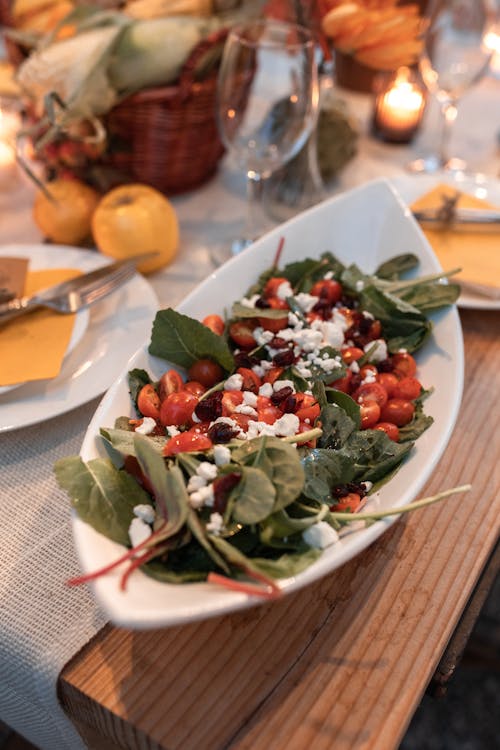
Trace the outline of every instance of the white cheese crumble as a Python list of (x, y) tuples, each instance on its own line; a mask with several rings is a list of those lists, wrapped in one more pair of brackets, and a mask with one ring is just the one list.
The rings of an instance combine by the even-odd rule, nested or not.
[(215, 444), (213, 450), (215, 463), (218, 467), (226, 465), (230, 463), (231, 459), (231, 454), (230, 450), (227, 446), (219, 444)]
[(167, 427), (166, 425), (166, 430), (169, 437), (175, 437), (175, 436), (180, 434), (180, 430), (174, 425), (168, 425)]
[(301, 292), (295, 295), (295, 299), (300, 308), (305, 312), (310, 312), (314, 306), (319, 300), (319, 297), (305, 293), (306, 292)]
[(287, 297), (293, 296), (293, 289), (288, 281), (283, 281), (279, 286), (276, 291), (276, 295), (279, 299), (286, 300)]
[(155, 512), (153, 506), (146, 504), (139, 504), (133, 507), (133, 511), (134, 515), (142, 520), (146, 523), (151, 524), (155, 521)]
[(323, 549), (339, 541), (339, 537), (336, 531), (325, 521), (321, 521), (307, 528), (302, 534), (304, 541), (311, 547)]
[(128, 533), (132, 546), (132, 547), (136, 547), (148, 538), (152, 532), (151, 527), (140, 518), (136, 517), (132, 519), (132, 520), (129, 526)]
[(237, 373), (235, 373), (225, 380), (224, 387), (224, 391), (241, 391), (243, 384), (243, 376)]
[(207, 482), (204, 478), (196, 474), (194, 474), (189, 478), (187, 486), (187, 492), (190, 493), (194, 492), (200, 489), (205, 486), (206, 486)]
[(273, 386), (269, 383), (263, 383), (259, 388), (259, 395), (262, 396), (269, 398), (272, 396), (273, 392)]
[(375, 363), (380, 362), (386, 359), (388, 355), (386, 342), (382, 339), (377, 339), (370, 342), (363, 347), (365, 352), (369, 351), (374, 345), (376, 345), (372, 353), (370, 354), (369, 361)]
[(212, 481), (217, 475), (217, 467), (213, 464), (207, 461), (201, 462), (196, 471), (197, 475), (203, 478), (208, 481)]
[(243, 297), (240, 302), (241, 302), (241, 305), (247, 307), (251, 308), (255, 308), (255, 304), (258, 299), (259, 299), (259, 295), (255, 294), (250, 298)]
[(213, 484), (209, 484), (209, 485), (202, 487), (198, 490), (194, 492), (189, 495), (189, 502), (190, 506), (196, 509), (206, 506), (212, 507), (214, 502), (214, 495)]
[(219, 536), (221, 532), (224, 528), (223, 518), (221, 514), (217, 513), (211, 513), (209, 522), (206, 524), (206, 528), (207, 532), (211, 533), (216, 536)]
[(148, 435), (154, 430), (156, 426), (156, 420), (150, 417), (144, 417), (142, 423), (135, 428), (135, 432), (144, 435)]
[(237, 413), (239, 413), (254, 417), (257, 416), (257, 412), (255, 408), (247, 404), (243, 403), (238, 405), (237, 405), (234, 410)]
[(243, 394), (243, 403), (248, 406), (255, 407), (257, 404), (257, 394), (254, 393), (250, 391), (244, 391)]
[(293, 381), (289, 380), (276, 380), (273, 384), (273, 389), (275, 392), (280, 390), (283, 388), (287, 387), (291, 387), (294, 393), (295, 391), (295, 387)]
[(282, 437), (295, 435), (299, 427), (300, 422), (298, 417), (294, 414), (290, 413), (286, 413), (274, 422), (273, 426), (276, 436)]

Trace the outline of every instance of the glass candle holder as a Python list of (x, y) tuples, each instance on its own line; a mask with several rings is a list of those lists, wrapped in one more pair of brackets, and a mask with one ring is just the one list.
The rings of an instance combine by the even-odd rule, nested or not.
[(403, 144), (411, 141), (419, 129), (425, 108), (426, 100), (424, 89), (417, 76), (410, 68), (404, 67), (399, 69), (395, 73), (381, 74), (376, 79), (374, 88), (375, 94), (372, 128), (374, 135), (388, 142)]
[(14, 108), (8, 100), (0, 98), (0, 185), (5, 186), (16, 177), (17, 168), (16, 157), (16, 137), (21, 124), (19, 112)]

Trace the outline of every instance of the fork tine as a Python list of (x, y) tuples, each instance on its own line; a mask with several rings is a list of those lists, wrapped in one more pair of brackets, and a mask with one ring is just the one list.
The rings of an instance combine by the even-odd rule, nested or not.
[(131, 278), (135, 274), (136, 270), (134, 265), (130, 265), (122, 267), (108, 277), (105, 282), (97, 286), (86, 291), (80, 295), (80, 305), (85, 306), (89, 305), (101, 299), (114, 291)]

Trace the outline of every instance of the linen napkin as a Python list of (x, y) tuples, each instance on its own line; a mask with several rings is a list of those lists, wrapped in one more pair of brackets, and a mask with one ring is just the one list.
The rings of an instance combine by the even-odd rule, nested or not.
[[(500, 231), (475, 229), (471, 227), (466, 230), (454, 230), (430, 229), (425, 226), (424, 231), (445, 272), (459, 266), (462, 270), (453, 279), (466, 288), (492, 298), (500, 298)], [(453, 196), (457, 192), (455, 188), (445, 184), (440, 184), (411, 204), (412, 210), (430, 209), (441, 207), (443, 196)], [(487, 209), (496, 207), (486, 201), (461, 192), (457, 205), (462, 208), (472, 208)]]
[[(14, 385), (18, 383), (56, 377), (60, 371), (63, 359), (70, 340), (74, 324), (75, 315), (60, 314), (44, 308), (17, 318), (0, 326), (0, 386)], [(81, 272), (75, 269), (46, 269), (28, 272), (25, 283), (24, 294), (31, 295), (38, 291), (80, 275)]]

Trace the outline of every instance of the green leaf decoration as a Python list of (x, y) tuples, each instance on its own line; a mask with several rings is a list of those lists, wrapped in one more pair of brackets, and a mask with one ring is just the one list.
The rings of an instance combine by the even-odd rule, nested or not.
[(203, 358), (208, 358), (216, 362), (227, 372), (231, 372), (234, 368), (234, 361), (233, 356), (226, 341), (200, 322), (169, 308), (158, 312), (154, 320), (151, 341), (149, 347), (150, 354), (162, 358), (187, 369), (196, 361)]
[(133, 509), (137, 504), (151, 504), (151, 498), (130, 475), (123, 471), (116, 469), (108, 459), (95, 459), (85, 464), (78, 455), (58, 460), (54, 468), (56, 478), (61, 488), (68, 493), (73, 507), (81, 519), (90, 525), (98, 532), (123, 545), (129, 545), (128, 527), (134, 516)]

